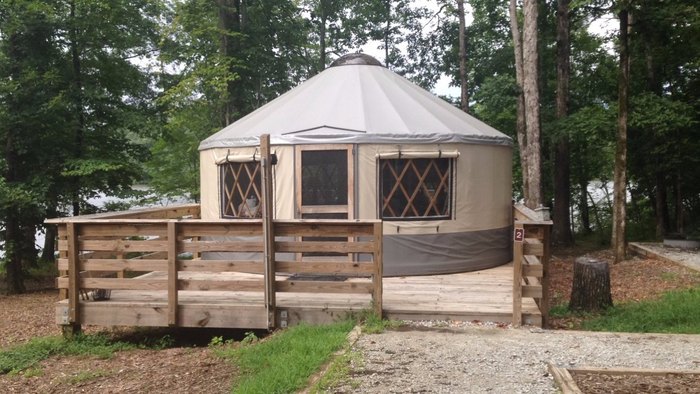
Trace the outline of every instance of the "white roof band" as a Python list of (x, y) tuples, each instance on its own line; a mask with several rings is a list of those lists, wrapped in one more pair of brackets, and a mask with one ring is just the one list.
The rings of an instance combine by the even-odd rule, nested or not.
[(460, 152), (455, 150), (449, 151), (425, 151), (419, 152), (415, 151), (403, 152), (400, 151), (380, 153), (375, 156), (379, 159), (415, 159), (450, 158), (456, 158), (460, 156)]

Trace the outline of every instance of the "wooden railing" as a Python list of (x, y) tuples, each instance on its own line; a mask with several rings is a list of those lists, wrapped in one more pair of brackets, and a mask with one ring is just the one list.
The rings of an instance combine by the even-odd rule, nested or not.
[[(58, 287), (67, 293), (68, 313), (63, 322), (67, 325), (80, 325), (80, 299), (95, 295), (95, 291), (132, 290), (167, 292), (167, 325), (178, 326), (184, 323), (179, 315), (179, 297), (185, 291), (209, 291), (238, 292), (257, 293), (266, 304), (268, 328), (276, 328), (275, 293), (282, 292), (371, 294), (374, 309), (380, 314), (382, 310), (382, 227), (381, 221), (338, 221), (316, 220), (272, 221), (270, 252), (266, 251), (262, 220), (143, 219), (136, 215), (126, 214), (55, 219), (47, 222), (58, 225), (59, 270)], [(198, 217), (198, 210), (191, 207), (186, 210), (168, 209), (169, 215), (184, 214)], [(219, 260), (201, 259), (202, 253), (226, 253)], [(309, 253), (335, 255), (329, 258), (315, 257), (312, 262), (300, 257)], [(341, 281), (323, 280), (330, 275), (349, 279)], [(270, 270), (266, 270), (266, 257), (269, 252), (272, 257)], [(153, 210), (146, 212), (147, 217), (158, 217), (159, 213)], [(294, 280), (300, 274), (307, 275), (303, 280)]]
[(549, 285), (550, 235), (552, 223), (550, 220), (541, 220), (535, 212), (522, 205), (516, 204), (514, 208), (514, 236), (513, 259), (514, 270), (513, 285), (513, 326), (520, 326), (522, 322), (522, 298), (534, 298), (540, 310), (542, 318), (542, 327), (548, 327), (549, 299), (548, 289)]

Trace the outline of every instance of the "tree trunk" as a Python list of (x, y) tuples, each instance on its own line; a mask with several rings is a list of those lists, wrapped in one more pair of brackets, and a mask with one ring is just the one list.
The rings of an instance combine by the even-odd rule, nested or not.
[(683, 203), (681, 185), (681, 179), (680, 170), (678, 170), (675, 177), (675, 202), (676, 230), (677, 234), (684, 234), (684, 220)]
[[(571, 245), (573, 240), (569, 216), (570, 204), (570, 152), (568, 135), (561, 135), (555, 149), (554, 182), (553, 237), (553, 243), (561, 245)], [(557, 78), (556, 101), (556, 119), (563, 119), (568, 115), (570, 60), (570, 51), (569, 0), (559, 0), (557, 11)]]
[[(55, 260), (56, 239), (57, 235), (57, 225), (44, 225), (45, 229), (45, 236), (44, 243), (41, 256), (41, 260), (45, 262), (54, 262)], [(46, 214), (47, 218), (55, 218), (57, 214), (56, 204), (53, 202), (49, 202), (47, 207)]]
[(525, 116), (525, 110), (523, 88), (523, 61), (522, 42), (517, 13), (516, 0), (510, 0), (509, 7), (510, 25), (513, 42), (515, 62), (516, 78), (516, 82), (518, 90), (517, 107), (516, 129), (522, 178), (523, 197), (527, 196), (528, 186), (528, 157), (527, 153), (528, 147), (527, 142)]
[(384, 33), (384, 37), (385, 63), (385, 67), (389, 70), (391, 65), (390, 62), (390, 43), (391, 21), (391, 0), (386, 0), (385, 3), (386, 20)]
[(657, 171), (655, 175), (655, 179), (656, 183), (655, 188), (655, 202), (656, 224), (656, 234), (657, 238), (661, 239), (670, 231), (670, 217), (668, 207), (668, 198), (667, 193), (666, 180), (663, 172)]
[(612, 237), (611, 242), (613, 249), (615, 264), (626, 258), (625, 237), (626, 213), (626, 179), (627, 149), (628, 108), (629, 78), (629, 65), (630, 61), (628, 36), (629, 18), (627, 5), (623, 3), (623, 9), (619, 12), (620, 28), (620, 44), (618, 108), (619, 106), (614, 171), (614, 193)]
[(467, 79), (467, 70), (466, 47), (466, 26), (464, 4), (464, 0), (458, 0), (457, 3), (458, 7), (459, 27), (459, 70), (461, 94), (461, 108), (465, 113), (469, 113), (469, 99)]
[[(81, 159), (83, 151), (85, 121), (83, 92), (82, 67), (80, 53), (78, 27), (77, 28), (78, 19), (76, 13), (76, 1), (70, 1), (70, 19), (72, 24), (70, 32), (70, 46), (72, 65), (73, 79), (72, 77), (73, 102), (76, 118), (74, 142), (74, 159)], [(80, 216), (80, 178), (76, 175), (72, 180), (72, 184), (73, 191), (72, 200), (73, 216)]]
[(578, 204), (581, 222), (581, 229), (584, 234), (589, 234), (592, 232), (590, 224), (590, 217), (587, 199), (588, 194), (587, 191), (588, 182), (582, 179), (579, 179), (580, 196), (579, 197), (579, 204)]
[(321, 14), (319, 34), (319, 40), (320, 38), (319, 47), (319, 66), (318, 73), (322, 72), (326, 66), (326, 33), (327, 11), (326, 2), (323, 0), (320, 1), (321, 10)]
[(538, 58), (538, 35), (537, 31), (538, 21), (538, 0), (524, 0), (523, 47), (523, 81), (525, 112), (525, 123), (527, 143), (528, 190), (525, 197), (525, 204), (533, 210), (542, 204), (541, 185), (541, 168), (539, 91)]
[[(238, 49), (238, 37), (231, 37), (228, 33), (241, 31), (240, 19), (241, 5), (241, 0), (218, 0), (218, 6), (219, 28), (222, 32), (219, 37), (219, 52), (222, 58), (230, 58), (237, 55)], [(236, 113), (239, 109), (236, 97), (240, 95), (236, 80), (228, 80), (226, 92), (222, 103), (221, 118), (223, 127), (227, 126), (236, 119)], [(232, 74), (236, 72), (232, 67), (231, 72)]]
[(603, 310), (613, 305), (611, 293), (610, 280), (610, 272), (608, 263), (583, 257), (575, 259), (574, 266), (574, 273), (569, 308), (570, 310), (581, 311), (590, 311), (588, 312)]

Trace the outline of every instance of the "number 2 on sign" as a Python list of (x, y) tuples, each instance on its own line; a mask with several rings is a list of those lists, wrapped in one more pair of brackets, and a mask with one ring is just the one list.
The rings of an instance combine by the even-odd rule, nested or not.
[(524, 229), (522, 228), (515, 228), (514, 231), (514, 241), (517, 242), (523, 242), (524, 238)]

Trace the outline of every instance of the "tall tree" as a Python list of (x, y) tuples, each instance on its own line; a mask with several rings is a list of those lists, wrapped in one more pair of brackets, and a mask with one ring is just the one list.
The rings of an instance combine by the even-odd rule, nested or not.
[(538, 28), (538, 0), (524, 0), (523, 12), (524, 16), (523, 27), (523, 92), (525, 108), (525, 124), (527, 143), (527, 190), (525, 194), (525, 204), (529, 207), (534, 209), (542, 204), (541, 163), (540, 122), (539, 65)]
[(467, 113), (469, 112), (469, 94), (467, 82), (467, 51), (466, 44), (467, 46), (466, 31), (466, 18), (464, 4), (464, 0), (457, 0), (459, 25), (459, 63), (460, 85), (460, 101), (461, 105), (460, 106), (463, 111)]
[[(553, 241), (558, 244), (569, 245), (573, 243), (569, 211), (571, 190), (570, 185), (570, 151), (568, 134), (562, 132), (556, 145), (554, 164), (554, 190), (553, 229)], [(569, 0), (558, 0), (557, 5), (557, 77), (556, 100), (556, 118), (560, 120), (565, 118), (568, 114), (569, 100), (570, 56), (570, 27)]]
[(516, 81), (518, 88), (517, 111), (517, 121), (516, 125), (517, 137), (519, 147), (520, 159), (523, 183), (523, 196), (527, 202), (529, 195), (529, 182), (530, 178), (529, 173), (530, 168), (528, 151), (530, 147), (527, 138), (525, 111), (524, 84), (524, 69), (523, 58), (522, 37), (518, 21), (518, 15), (517, 11), (516, 0), (510, 0), (509, 7), (510, 22), (514, 53)]
[(619, 76), (618, 99), (618, 120), (616, 140), (614, 175), (614, 195), (612, 235), (611, 242), (613, 249), (615, 263), (624, 260), (626, 255), (625, 230), (626, 226), (626, 203), (627, 191), (626, 187), (627, 165), (627, 140), (629, 92), (630, 61), (628, 35), (629, 23), (629, 4), (624, 0), (619, 3), (620, 9), (618, 15), (620, 24), (619, 31)]

